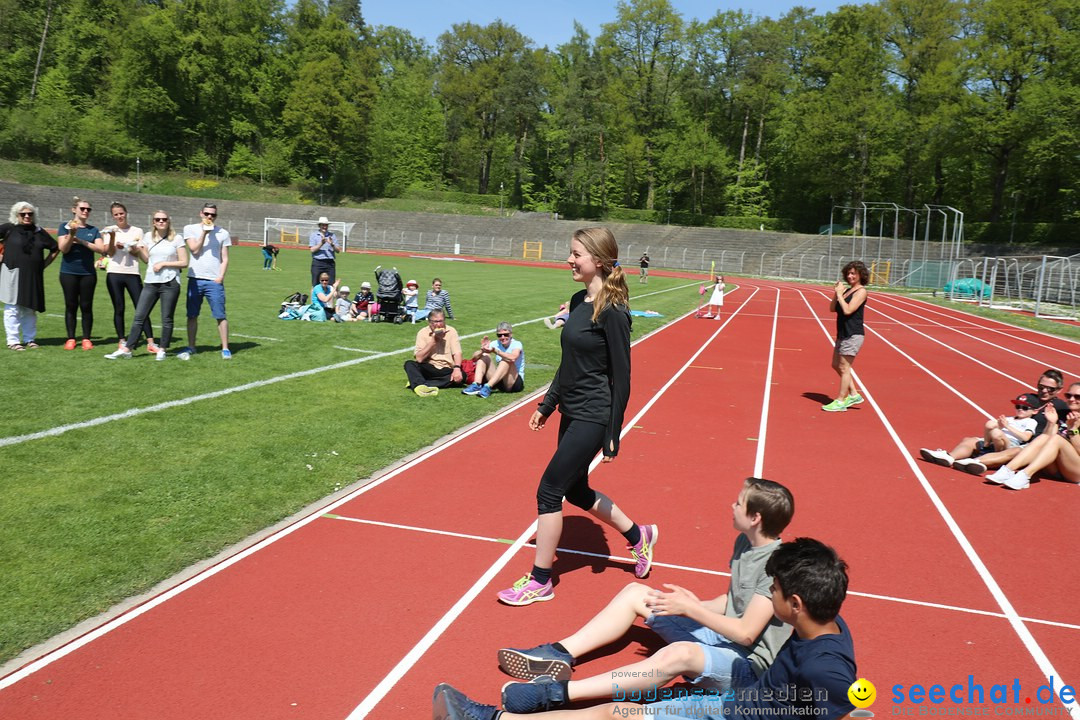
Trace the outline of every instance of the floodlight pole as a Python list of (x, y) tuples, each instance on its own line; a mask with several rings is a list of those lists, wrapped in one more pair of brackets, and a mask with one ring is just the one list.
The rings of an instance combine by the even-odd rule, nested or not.
[(137, 193), (141, 193), (141, 159), (137, 156), (136, 160), (137, 182)]
[(1009, 244), (1013, 244), (1016, 220), (1019, 191), (1019, 190), (1012, 192), (1012, 195), (1014, 202), (1010, 232)]
[(323, 187), (324, 177), (321, 172), (319, 177), (320, 189), (320, 205), (321, 207), (324, 203)]

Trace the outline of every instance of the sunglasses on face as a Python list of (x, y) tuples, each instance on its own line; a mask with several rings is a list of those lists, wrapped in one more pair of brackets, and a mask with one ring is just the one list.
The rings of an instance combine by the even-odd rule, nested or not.
[(90, 212), (92, 209), (92, 207), (77, 207), (76, 210), (82, 212)]
[(162, 218), (156, 217), (152, 219), (155, 221), (153, 222), (166, 222), (170, 219), (167, 217)]
[(1068, 393), (1064, 393), (1064, 397), (1067, 399), (1072, 400), (1080, 400), (1080, 394)]
[(1049, 386), (1039, 384), (1041, 385), (1037, 385), (1037, 389), (1042, 392), (1048, 392), (1052, 393), (1056, 392), (1060, 389), (1055, 386)]
[(22, 217), (31, 217), (35, 216), (33, 212), (19, 212), (18, 215)]
[(497, 337), (502, 338), (507, 338), (511, 336), (511, 334), (509, 333), (496, 333)]
[(1033, 411), (1034, 409), (1027, 406), (1017, 405), (1013, 407), (1017, 411)]
[(210, 218), (216, 218), (218, 214), (207, 212), (202, 212), (203, 216)]

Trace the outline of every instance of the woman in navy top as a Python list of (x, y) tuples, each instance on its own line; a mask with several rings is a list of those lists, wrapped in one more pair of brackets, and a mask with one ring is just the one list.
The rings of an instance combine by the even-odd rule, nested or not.
[(560, 412), (558, 446), (541, 479), (537, 495), (539, 513), (534, 568), (511, 587), (498, 593), (499, 600), (516, 607), (554, 598), (551, 569), (562, 530), (562, 502), (564, 498), (622, 533), (636, 561), (635, 575), (640, 578), (648, 574), (659, 529), (654, 525), (637, 525), (606, 496), (588, 487), (589, 462), (602, 450), (604, 463), (613, 461), (618, 453), (621, 428), (630, 390), (630, 319), (625, 275), (618, 262), (618, 247), (612, 233), (605, 228), (579, 229), (573, 236), (568, 262), (574, 280), (585, 285), (570, 301), (570, 312), (561, 334), (562, 360), (548, 391), (529, 421), (532, 430), (541, 430), (556, 407)]
[(869, 280), (869, 272), (862, 261), (852, 261), (843, 267), (842, 276), (847, 282), (847, 288), (843, 280), (838, 280), (833, 289), (834, 296), (830, 303), (830, 310), (837, 315), (837, 331), (832, 362), (833, 369), (840, 377), (840, 388), (836, 399), (821, 408), (828, 412), (846, 411), (848, 407), (864, 402), (863, 398), (856, 388), (852, 375), (852, 364), (863, 344), (864, 330), (863, 318), (867, 296), (866, 286)]
[(63, 349), (75, 350), (76, 318), (79, 311), (82, 316), (82, 350), (91, 350), (94, 346), (90, 339), (93, 325), (93, 297), (97, 282), (96, 270), (94, 266), (95, 253), (104, 254), (106, 249), (102, 242), (99, 230), (87, 222), (92, 208), (88, 201), (75, 197), (72, 209), (74, 218), (60, 227), (57, 240), (62, 257), (59, 277), (65, 300), (65, 325), (68, 337)]

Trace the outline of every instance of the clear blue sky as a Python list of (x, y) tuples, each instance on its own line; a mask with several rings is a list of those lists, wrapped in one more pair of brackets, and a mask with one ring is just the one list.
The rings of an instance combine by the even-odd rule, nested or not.
[[(503, 0), (499, 2), (488, 0), (361, 0), (361, 12), (369, 25), (391, 25), (405, 29), (435, 45), (439, 35), (450, 28), (452, 24), (469, 21), (482, 25), (501, 19), (532, 39), (538, 47), (546, 45), (552, 49), (569, 40), (573, 34), (573, 24), (576, 19), (595, 39), (604, 24), (616, 20), (616, 0)], [(793, 7), (800, 5), (814, 9), (817, 14), (825, 14), (844, 4), (838, 0), (823, 0), (799, 2), (784, 0), (669, 0), (686, 22), (692, 19), (707, 20), (720, 11), (740, 8), (757, 16), (779, 17)]]

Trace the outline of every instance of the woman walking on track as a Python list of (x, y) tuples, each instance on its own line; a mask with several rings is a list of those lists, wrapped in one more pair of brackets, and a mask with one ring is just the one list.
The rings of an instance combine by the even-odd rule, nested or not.
[(562, 503), (564, 498), (622, 533), (636, 562), (635, 575), (641, 579), (648, 574), (658, 533), (656, 525), (637, 525), (605, 495), (589, 487), (588, 472), (591, 460), (602, 450), (604, 463), (613, 461), (618, 453), (623, 418), (630, 391), (630, 319), (625, 275), (618, 262), (618, 248), (612, 233), (604, 228), (579, 229), (573, 236), (568, 262), (574, 280), (586, 286), (570, 299), (570, 312), (561, 334), (562, 360), (548, 391), (529, 421), (530, 429), (541, 430), (557, 406), (561, 414), (557, 448), (541, 479), (537, 493), (538, 517), (535, 560), (532, 570), (511, 587), (498, 593), (499, 600), (509, 605), (520, 606), (553, 599), (552, 567), (563, 524)]
[(869, 272), (862, 261), (852, 261), (843, 267), (842, 275), (849, 285), (846, 289), (842, 280), (837, 281), (833, 289), (835, 297), (830, 301), (830, 311), (837, 313), (837, 334), (832, 363), (832, 367), (840, 377), (840, 388), (836, 399), (821, 407), (828, 412), (846, 411), (848, 407), (862, 403), (863, 398), (857, 389), (852, 378), (852, 364), (864, 341), (864, 313), (867, 296), (866, 286), (869, 280)]

